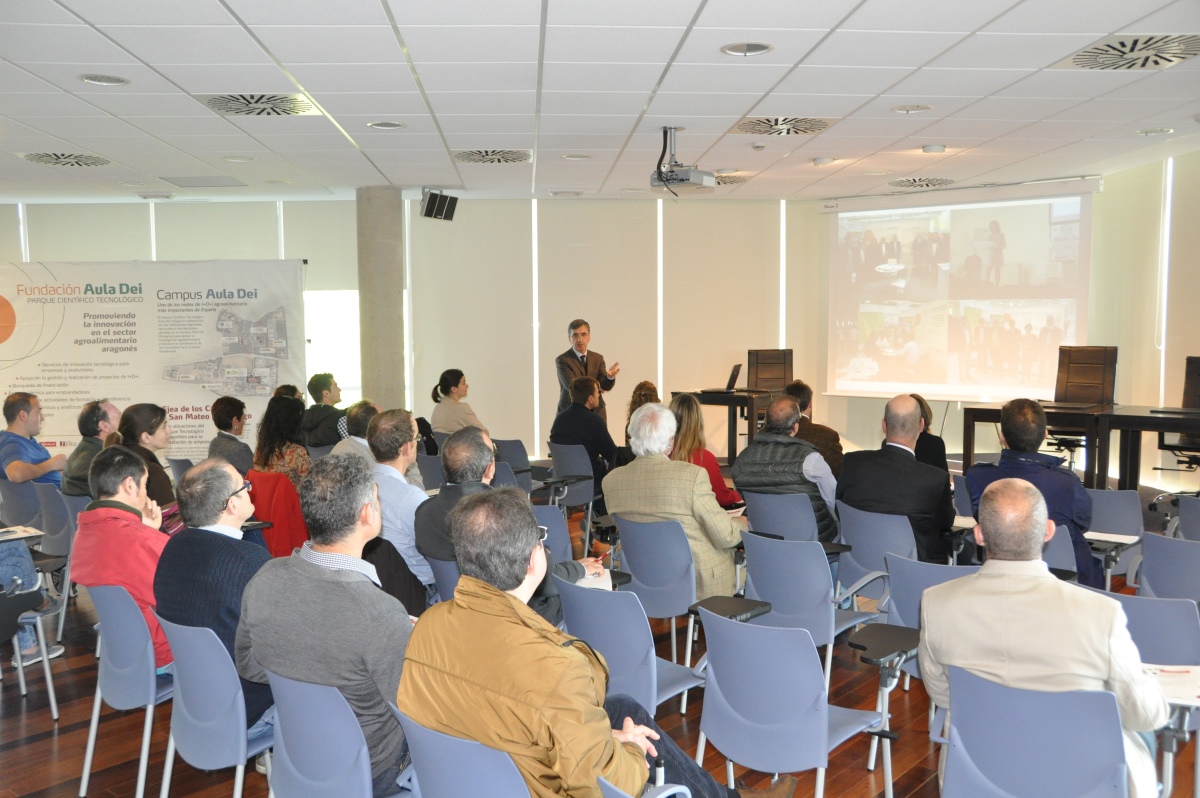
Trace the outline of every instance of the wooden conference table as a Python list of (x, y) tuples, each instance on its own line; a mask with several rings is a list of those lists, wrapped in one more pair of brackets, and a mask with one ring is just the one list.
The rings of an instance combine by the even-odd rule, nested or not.
[[(1049, 427), (1082, 429), (1086, 453), (1083, 483), (1088, 488), (1107, 489), (1107, 478), (1097, 479), (1098, 475), (1107, 476), (1111, 452), (1111, 432), (1120, 431), (1118, 460), (1119, 464), (1118, 489), (1136, 489), (1138, 485), (1141, 459), (1141, 432), (1189, 433), (1200, 437), (1200, 412), (1181, 408), (1111, 405), (1072, 406), (1052, 403), (1043, 403)], [(974, 428), (977, 423), (999, 423), (1002, 402), (964, 407), (963, 456), (963, 473), (973, 464), (974, 444)]]
[(747, 420), (747, 447), (753, 440), (755, 435), (759, 410), (764, 410), (773, 397), (782, 392), (756, 389), (739, 389), (732, 392), (714, 392), (694, 391), (690, 392), (672, 391), (672, 397), (688, 392), (702, 405), (728, 407), (728, 421), (727, 464), (732, 465), (736, 458), (738, 433), (738, 409), (744, 409), (744, 416)]

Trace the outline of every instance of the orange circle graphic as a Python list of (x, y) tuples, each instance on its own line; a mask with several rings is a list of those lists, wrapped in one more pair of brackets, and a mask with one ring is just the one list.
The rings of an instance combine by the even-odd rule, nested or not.
[(16, 314), (13, 305), (4, 297), (0, 295), (0, 344), (6, 342), (11, 336), (15, 330), (16, 326)]

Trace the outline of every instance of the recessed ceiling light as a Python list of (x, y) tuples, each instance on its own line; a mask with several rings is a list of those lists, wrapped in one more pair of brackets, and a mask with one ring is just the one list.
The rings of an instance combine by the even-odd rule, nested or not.
[(593, 157), (591, 155), (574, 153), (575, 154), (564, 154), (560, 156), (563, 159), (570, 161), (580, 161), (589, 160)]
[(577, 197), (581, 195), (583, 191), (575, 190), (552, 190), (549, 192), (552, 197)]
[(896, 113), (909, 115), (916, 114), (931, 110), (934, 106), (923, 104), (913, 104), (909, 105), (901, 105), (893, 107), (891, 110)]
[(396, 130), (405, 128), (406, 124), (400, 122), (390, 121), (376, 121), (367, 123), (367, 126), (379, 130)]
[(140, 187), (146, 184), (142, 182), (119, 182), (118, 185), (126, 187)]
[(128, 79), (117, 76), (98, 74), (86, 74), (78, 76), (80, 80), (91, 85), (105, 86), (110, 87), (128, 85), (131, 81)]
[(867, 171), (862, 174), (870, 176), (880, 176), (887, 175), (893, 173), (889, 170), (876, 170), (872, 171)]
[(292, 181), (284, 180), (275, 179), (271, 180), (267, 180), (266, 183), (270, 185), (275, 185), (279, 186), (286, 185), (290, 185)]
[(739, 170), (735, 169), (718, 169), (713, 172), (718, 176), (735, 174)]
[(1146, 129), (1135, 131), (1135, 135), (1146, 136), (1155, 136), (1169, 134), (1174, 132), (1174, 129), (1170, 128), (1156, 128), (1152, 129)]
[(822, 167), (834, 163), (836, 159), (828, 157), (818, 157), (813, 159), (813, 164), (818, 167)]
[(726, 45), (720, 48), (720, 51), (728, 55), (747, 57), (761, 55), (770, 52), (774, 49), (773, 45), (767, 43), (757, 42), (740, 42)]
[(623, 192), (628, 193), (643, 193), (645, 189), (627, 187), (622, 189)]
[(922, 147), (922, 152), (929, 154), (935, 154), (944, 153), (947, 147), (943, 144), (927, 144)]
[(247, 163), (256, 161), (257, 159), (251, 156), (242, 156), (237, 155), (233, 156), (224, 156), (222, 160), (233, 163)]

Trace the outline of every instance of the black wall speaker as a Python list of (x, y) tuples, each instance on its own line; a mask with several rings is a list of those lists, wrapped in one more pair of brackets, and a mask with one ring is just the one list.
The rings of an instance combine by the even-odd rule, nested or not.
[(422, 197), (420, 209), (422, 217), (452, 221), (454, 216), (458, 198), (432, 190), (427, 190)]

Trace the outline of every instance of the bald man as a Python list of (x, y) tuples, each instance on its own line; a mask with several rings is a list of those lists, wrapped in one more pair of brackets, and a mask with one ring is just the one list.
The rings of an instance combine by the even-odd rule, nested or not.
[[(919, 405), (910, 395), (902, 394), (887, 402), (882, 425), (885, 440), (880, 449), (854, 452), (845, 455), (836, 493), (837, 499), (856, 509), (878, 513), (907, 516), (913, 528), (919, 559), (925, 562), (946, 564), (950, 549), (948, 533), (953, 523), (954, 514), (949, 480), (945, 471), (915, 460), (915, 443), (924, 427)], [(969, 564), (974, 555), (974, 545), (968, 540), (958, 561)]]

